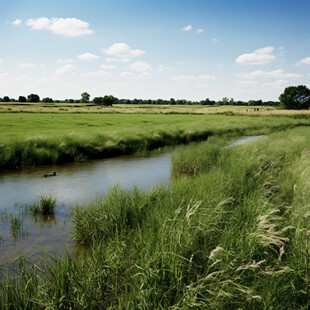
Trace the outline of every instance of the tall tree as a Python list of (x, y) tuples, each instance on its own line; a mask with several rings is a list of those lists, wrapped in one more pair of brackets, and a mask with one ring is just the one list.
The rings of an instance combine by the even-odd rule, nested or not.
[(86, 92), (83, 92), (81, 95), (81, 102), (84, 103), (88, 103), (90, 99), (90, 95)]
[(36, 94), (31, 94), (29, 95), (28, 96), (28, 102), (39, 102), (40, 101), (40, 97)]
[(285, 88), (284, 93), (282, 93), (279, 97), (279, 99), (283, 107), (287, 109), (309, 109), (310, 107), (310, 89), (309, 89), (304, 85), (301, 85), (297, 86), (292, 86)]

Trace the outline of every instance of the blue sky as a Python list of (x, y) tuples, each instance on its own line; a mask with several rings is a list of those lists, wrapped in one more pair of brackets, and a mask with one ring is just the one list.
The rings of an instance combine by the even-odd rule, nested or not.
[(92, 97), (112, 94), (120, 98), (170, 98), (196, 100), (208, 98), (216, 100), (226, 97), (242, 100), (256, 99), (276, 100), (286, 86), (303, 84), (310, 87), (310, 1), (306, 0), (241, 0), (189, 0), (112, 0), (20, 1), (0, 1), (0, 96), (16, 97), (36, 92), (41, 97), (51, 97), (55, 99), (77, 98), (86, 90)]

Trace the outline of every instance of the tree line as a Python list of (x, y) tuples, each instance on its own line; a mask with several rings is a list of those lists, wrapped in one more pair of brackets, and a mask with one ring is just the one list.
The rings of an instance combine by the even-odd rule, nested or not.
[(204, 105), (208, 106), (217, 105), (246, 106), (282, 106), (287, 109), (310, 109), (310, 90), (304, 85), (300, 85), (298, 86), (292, 86), (285, 88), (284, 92), (279, 97), (279, 101), (268, 101), (256, 100), (242, 101), (240, 100), (236, 101), (232, 98), (225, 97), (221, 100), (215, 101), (208, 98), (198, 101), (194, 101), (182, 99), (176, 99), (172, 98), (168, 100), (162, 99), (119, 99), (111, 95), (107, 95), (103, 97), (95, 97), (90, 101), (90, 94), (86, 92), (83, 92), (80, 99), (76, 99), (54, 100), (49, 97), (41, 98), (36, 94), (31, 94), (26, 97), (24, 96), (19, 96), (18, 100), (16, 100), (7, 96), (0, 98), (0, 102), (27, 102), (66, 103), (87, 103), (97, 105), (111, 106), (116, 104), (139, 105)]

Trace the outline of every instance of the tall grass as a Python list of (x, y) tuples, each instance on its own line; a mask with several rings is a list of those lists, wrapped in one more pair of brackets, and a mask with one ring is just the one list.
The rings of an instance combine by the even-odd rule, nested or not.
[(54, 213), (56, 209), (56, 198), (52, 198), (51, 195), (46, 196), (42, 195), (40, 196), (39, 202), (29, 206), (28, 208), (30, 212), (30, 214), (37, 216), (38, 215), (48, 216), (49, 215), (54, 215)]
[(0, 131), (0, 168), (4, 169), (25, 166), (62, 163), (90, 159), (103, 158), (126, 154), (131, 154), (139, 151), (150, 150), (164, 146), (205, 140), (209, 137), (216, 135), (267, 134), (273, 131), (304, 125), (309, 125), (309, 119), (305, 118), (296, 119), (292, 117), (257, 117), (214, 115), (144, 115), (140, 114), (130, 115), (117, 114), (101, 115), (80, 115), (72, 114), (56, 115), (52, 118), (45, 114), (37, 113), (33, 114), (0, 114), (2, 131)]
[(42, 266), (29, 269), (25, 261), (21, 263), (18, 277), (14, 280), (6, 275), (0, 286), (0, 291), (3, 309), (10, 309), (16, 305), (21, 308), (82, 309), (241, 309), (307, 309), (309, 305), (310, 262), (309, 237), (309, 188), (310, 132), (308, 128), (300, 128), (271, 135), (266, 139), (229, 149), (221, 148), (228, 140), (217, 141), (213, 140), (182, 150), (173, 158), (173, 168), (178, 174), (170, 185), (156, 187), (147, 193), (135, 189), (132, 193), (115, 187), (105, 199), (100, 199), (85, 207), (75, 207), (73, 238), (89, 247), (89, 251), (72, 258), (68, 255), (63, 259), (56, 259), (51, 263), (42, 262)]

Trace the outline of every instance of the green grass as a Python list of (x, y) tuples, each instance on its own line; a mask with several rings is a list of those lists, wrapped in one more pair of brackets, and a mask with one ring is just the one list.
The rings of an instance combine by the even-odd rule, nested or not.
[(53, 259), (50, 264), (42, 260), (42, 265), (29, 268), (22, 259), (16, 279), (4, 274), (0, 286), (2, 308), (57, 309), (224, 309), (308, 309), (310, 298), (310, 246), (309, 242), (310, 160), (310, 127), (301, 127), (273, 134), (266, 139), (227, 149), (222, 147), (227, 144), (227, 138), (210, 140), (182, 150), (173, 157), (173, 168), (177, 176), (170, 185), (155, 187), (147, 193), (135, 189), (131, 193), (115, 187), (105, 199), (99, 199), (84, 207), (79, 206), (74, 209), (74, 238), (88, 247), (88, 251), (72, 258), (68, 255), (62, 259)]
[(140, 151), (151, 150), (159, 147), (204, 140), (213, 135), (234, 135), (267, 133), (297, 126), (310, 124), (309, 117), (262, 117), (215, 115), (163, 115), (141, 114), (72, 114), (20, 113), (0, 113), (0, 168), (5, 169), (27, 166), (47, 164), (52, 164), (108, 157), (125, 154), (130, 154)]
[(45, 216), (50, 215), (54, 215), (54, 214), (56, 207), (56, 198), (52, 198), (51, 195), (47, 196), (43, 196), (43, 194), (40, 198), (39, 202), (29, 206), (28, 208), (30, 213), (31, 214), (35, 216), (37, 215), (41, 215)]

